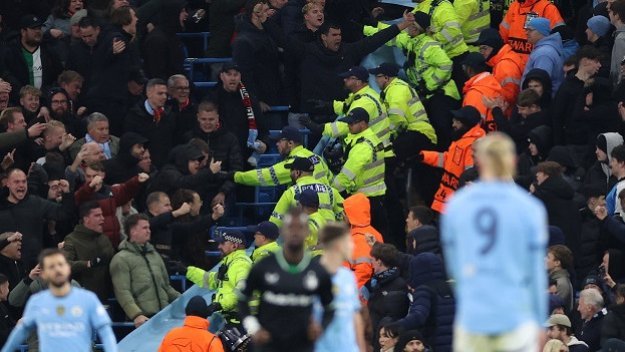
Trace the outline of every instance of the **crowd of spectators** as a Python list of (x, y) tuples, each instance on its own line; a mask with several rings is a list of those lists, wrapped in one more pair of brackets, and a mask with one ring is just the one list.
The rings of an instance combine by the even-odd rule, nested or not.
[[(518, 147), (517, 184), (541, 200), (547, 209), (550, 236), (545, 268), (549, 276), (550, 313), (545, 351), (595, 351), (625, 344), (625, 143), (625, 0), (590, 1), (583, 3), (537, 0), (513, 1), (508, 7), (493, 1), (418, 0), (412, 13), (372, 1), (308, 0), (2, 0), (0, 6), (0, 341), (4, 343), (30, 295), (45, 288), (36, 259), (43, 248), (62, 247), (71, 265), (73, 283), (94, 292), (105, 305), (114, 296), (126, 319), (139, 327), (181, 294), (170, 284), (170, 276), (191, 267), (209, 270), (215, 262), (206, 257), (213, 225), (251, 225), (267, 219), (279, 226), (289, 208), (300, 205), (312, 220), (306, 246), (320, 252), (316, 234), (326, 221), (348, 220), (356, 249), (346, 265), (354, 271), (368, 327), (366, 345), (379, 351), (451, 351), (455, 300), (444, 265), (436, 220), (455, 191), (476, 181), (479, 170), (471, 153), (481, 137), (496, 130), (509, 135)], [(351, 137), (334, 118), (347, 114), (351, 135), (370, 128), (380, 141), (373, 151), (382, 156), (382, 176), (385, 192), (364, 195), (348, 185), (368, 177), (348, 176), (352, 145), (334, 159), (326, 137)], [(272, 200), (279, 205), (263, 219), (236, 202), (254, 202), (254, 186), (289, 187)], [(394, 63), (364, 68), (359, 66), (365, 57), (384, 45), (399, 48), (407, 58), (401, 73)], [(205, 67), (201, 75), (216, 85), (208, 89), (191, 80), (184, 60), (191, 53), (224, 61)], [(176, 35), (184, 32), (211, 31), (206, 51)], [(278, 248), (277, 231), (258, 231), (254, 246)], [(263, 155), (276, 154), (290, 162), (257, 169)], [(407, 86), (405, 102), (397, 103), (396, 84)], [(288, 115), (276, 112), (275, 106), (289, 106)], [(381, 21), (400, 18), (393, 26)], [(281, 130), (277, 141), (269, 131)]]

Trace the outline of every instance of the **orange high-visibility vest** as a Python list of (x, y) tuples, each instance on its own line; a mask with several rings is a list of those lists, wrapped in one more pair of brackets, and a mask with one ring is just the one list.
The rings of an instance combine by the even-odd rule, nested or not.
[(494, 99), (503, 96), (501, 86), (495, 77), (490, 72), (483, 72), (470, 78), (465, 84), (463, 90), (464, 97), (462, 106), (473, 106), (479, 111), (482, 118), (482, 127), (488, 132), (495, 131), (496, 127), (491, 109), (487, 108), (483, 101), (483, 97)]

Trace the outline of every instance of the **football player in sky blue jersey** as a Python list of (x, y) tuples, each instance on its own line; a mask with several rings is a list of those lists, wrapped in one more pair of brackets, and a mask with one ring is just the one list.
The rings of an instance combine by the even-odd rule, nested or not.
[(458, 303), (455, 322), (454, 351), (473, 352), (538, 351), (539, 339), (545, 338), (539, 327), (547, 318), (547, 278), (544, 264), (548, 229), (546, 212), (541, 202), (513, 183), (516, 166), (515, 146), (511, 139), (503, 134), (493, 133), (477, 142), (477, 159), (481, 180), (456, 193), (449, 203), (442, 218), (442, 238), (446, 262), (450, 275), (455, 281), (455, 295)]
[[(359, 300), (355, 274), (350, 270), (343, 267), (343, 263), (351, 258), (354, 246), (349, 229), (344, 225), (337, 223), (328, 223), (320, 230), (319, 241), (323, 246), (324, 251), (320, 259), (320, 263), (332, 277), (334, 297), (332, 303), (335, 309), (335, 313), (332, 321), (325, 330), (315, 346), (315, 352), (331, 352), (335, 351), (350, 352), (358, 352), (365, 349), (363, 325), (360, 313), (361, 304)], [(362, 349), (358, 347), (360, 342)], [(319, 304), (315, 306), (321, 308)]]
[(42, 252), (40, 263), (42, 270), (42, 278), (49, 284), (49, 289), (43, 291), (32, 296), (28, 301), (21, 321), (12, 332), (1, 352), (13, 352), (28, 336), (31, 331), (36, 328), (39, 340), (39, 350), (43, 352), (54, 351), (91, 352), (93, 343), (93, 331), (97, 332), (103, 345), (105, 352), (118, 352), (115, 336), (111, 327), (111, 319), (95, 294), (89, 291), (71, 286), (70, 281), (71, 269), (64, 254), (59, 249), (47, 249)]

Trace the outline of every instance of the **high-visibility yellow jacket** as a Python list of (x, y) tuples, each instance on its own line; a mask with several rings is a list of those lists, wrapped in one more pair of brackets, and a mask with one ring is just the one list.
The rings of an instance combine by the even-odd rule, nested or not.
[(477, 41), (481, 32), (485, 29), (490, 27), (490, 0), (453, 0), (453, 6), (460, 23), (465, 42), (470, 45)]
[(281, 250), (281, 248), (279, 244), (275, 241), (262, 245), (254, 250), (251, 256), (252, 262), (255, 264), (266, 257), (275, 252)]
[(212, 301), (220, 304), (222, 308), (222, 312), (235, 312), (237, 308), (237, 300), (236, 291), (242, 288), (240, 286), (247, 276), (252, 266), (252, 260), (247, 255), (244, 249), (240, 249), (233, 252), (224, 257), (220, 262), (221, 267), (219, 271), (208, 272), (200, 268), (190, 266), (187, 270), (186, 277), (195, 284), (201, 287), (205, 287), (216, 292)]
[(370, 127), (360, 133), (351, 135), (346, 138), (347, 147), (346, 148), (347, 159), (342, 169), (335, 177), (332, 186), (340, 192), (346, 191), (348, 194), (363, 193), (368, 197), (381, 196), (386, 193), (386, 186), (384, 181), (385, 171), (385, 166), (383, 146)]
[[(406, 32), (402, 32), (396, 37), (385, 44), (389, 46), (396, 46), (402, 49), (407, 58), (404, 67), (410, 83), (421, 91), (425, 91), (428, 95), (440, 90), (448, 96), (456, 100), (461, 100), (459, 92), (455, 84), (451, 79), (453, 63), (447, 54), (438, 42), (424, 33), (412, 38)], [(363, 35), (370, 36), (389, 26), (379, 21), (378, 27), (364, 26), (363, 31)]]
[[(318, 211), (314, 213), (308, 215), (308, 220), (309, 234), (305, 240), (305, 244), (307, 248), (312, 248), (318, 244), (318, 235), (319, 231), (329, 220), (323, 215)], [(321, 253), (317, 250), (318, 251), (313, 251), (313, 255)]]
[(297, 205), (297, 196), (306, 190), (311, 190), (318, 194), (319, 202), (319, 213), (328, 221), (333, 221), (342, 220), (343, 208), (342, 206), (343, 198), (336, 189), (332, 188), (329, 184), (320, 182), (312, 176), (303, 176), (296, 180), (295, 184), (287, 189), (283, 192), (274, 209), (269, 220), (274, 223), (279, 227), (282, 225), (284, 217), (292, 207)]
[(430, 123), (424, 106), (415, 90), (407, 83), (395, 76), (383, 91), (383, 103), (387, 110), (391, 125), (391, 131), (398, 133), (405, 130), (418, 132), (426, 136), (433, 144), (437, 144), (437, 137), (434, 129)]
[[(384, 146), (385, 157), (391, 157), (395, 155), (392, 149), (391, 139), (390, 122), (387, 116), (385, 107), (381, 102), (379, 94), (367, 84), (365, 87), (355, 93), (350, 93), (345, 101), (333, 101), (334, 112), (338, 115), (345, 115), (350, 111), (358, 107), (365, 109), (369, 115), (369, 126), (375, 133)], [(337, 121), (324, 124), (323, 135), (334, 137), (343, 137), (349, 134), (349, 130), (348, 125), (344, 122)]]
[(431, 29), (434, 34), (433, 38), (440, 43), (447, 54), (452, 59), (468, 51), (468, 47), (464, 40), (464, 37), (461, 29), (461, 25), (453, 5), (447, 0), (426, 0), (415, 5), (413, 12), (420, 11), (431, 15)]
[(327, 183), (332, 179), (332, 175), (323, 159), (300, 145), (292, 149), (288, 156), (282, 161), (270, 167), (246, 171), (239, 171), (234, 174), (234, 179), (235, 183), (251, 186), (277, 186), (291, 183), (290, 170), (285, 168), (284, 166), (291, 163), (295, 157), (309, 158), (314, 163), (314, 172), (313, 174), (316, 179)]

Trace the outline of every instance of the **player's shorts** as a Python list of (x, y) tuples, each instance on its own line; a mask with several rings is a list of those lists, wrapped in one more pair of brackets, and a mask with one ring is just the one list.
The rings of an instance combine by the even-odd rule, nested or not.
[(539, 329), (538, 325), (532, 322), (524, 324), (512, 331), (496, 335), (481, 335), (468, 333), (463, 327), (457, 325), (454, 329), (454, 339), (453, 352), (538, 352), (539, 347), (538, 345)]

